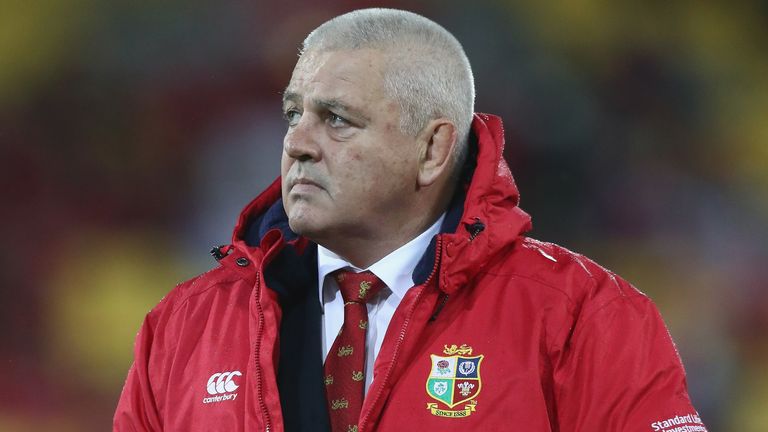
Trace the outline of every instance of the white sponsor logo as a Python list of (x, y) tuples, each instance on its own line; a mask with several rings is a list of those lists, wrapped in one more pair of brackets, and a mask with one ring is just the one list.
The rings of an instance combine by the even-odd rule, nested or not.
[(684, 416), (678, 415), (674, 417), (663, 420), (660, 420), (650, 424), (654, 431), (669, 432), (708, 432), (697, 413), (692, 413)]
[(213, 397), (207, 397), (202, 400), (204, 404), (231, 400), (235, 400), (238, 394), (233, 392), (239, 388), (239, 386), (234, 380), (233, 378), (243, 376), (240, 371), (227, 371), (213, 374), (208, 380), (206, 387), (207, 391)]

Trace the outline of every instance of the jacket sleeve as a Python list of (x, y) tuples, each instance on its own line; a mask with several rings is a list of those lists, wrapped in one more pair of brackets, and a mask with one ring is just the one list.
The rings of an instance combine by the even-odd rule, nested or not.
[(559, 360), (554, 366), (556, 409), (560, 431), (637, 431), (693, 432), (706, 430), (689, 399), (684, 369), (669, 333), (657, 309), (650, 299), (617, 277), (609, 276), (603, 286), (596, 289), (597, 295), (582, 307), (575, 322), (571, 327)]
[(162, 424), (158, 411), (155, 396), (153, 392), (148, 369), (154, 336), (155, 328), (152, 322), (152, 311), (147, 316), (137, 336), (134, 351), (134, 361), (129, 371), (113, 420), (113, 431), (132, 431), (162, 431)]

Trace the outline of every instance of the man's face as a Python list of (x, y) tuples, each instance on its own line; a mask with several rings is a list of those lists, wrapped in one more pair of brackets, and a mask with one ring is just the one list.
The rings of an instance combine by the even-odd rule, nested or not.
[(284, 113), (288, 124), (281, 164), (283, 198), (291, 229), (327, 246), (339, 237), (372, 239), (386, 234), (396, 220), (412, 206), (418, 169), (418, 150), (415, 137), (408, 136), (399, 131), (399, 106), (385, 95), (383, 84), (384, 54), (379, 51), (363, 49), (348, 51), (308, 52), (300, 58), (284, 96)]

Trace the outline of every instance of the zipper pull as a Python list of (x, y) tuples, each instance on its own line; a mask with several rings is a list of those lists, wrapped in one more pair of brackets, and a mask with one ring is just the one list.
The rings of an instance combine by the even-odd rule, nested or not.
[(225, 257), (230, 253), (233, 248), (232, 245), (223, 245), (219, 246), (216, 246), (211, 249), (210, 253), (216, 261), (219, 261)]
[(465, 228), (470, 234), (469, 241), (474, 240), (485, 228), (484, 222), (483, 224), (479, 217), (475, 217), (474, 220), (476, 221), (471, 224), (465, 224)]

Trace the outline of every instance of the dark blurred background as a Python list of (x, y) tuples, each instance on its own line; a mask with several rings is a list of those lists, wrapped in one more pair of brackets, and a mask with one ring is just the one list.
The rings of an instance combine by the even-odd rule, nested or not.
[[(375, 3), (362, 1), (219, 2), (194, 0), (154, 2), (77, 0), (39, 1), (3, 0), (0, 16), (0, 188), (2, 192), (0, 272), (0, 425), (2, 431), (109, 431), (112, 413), (132, 357), (133, 338), (145, 314), (175, 284), (215, 265), (207, 252), (212, 245), (227, 243), (239, 210), (278, 174), (283, 131), (279, 93), (288, 82), (302, 37), (331, 16)], [(375, 5), (409, 8), (441, 23), (462, 41), (474, 67), (478, 89), (477, 110), (501, 115), (506, 123), (507, 155), (522, 193), (522, 206), (534, 217), (534, 236), (582, 252), (627, 278), (656, 301), (669, 326), (688, 371), (692, 399), (712, 431), (768, 431), (768, 245), (768, 4), (764, 1), (496, 1), (444, 1), (380, 2)]]

